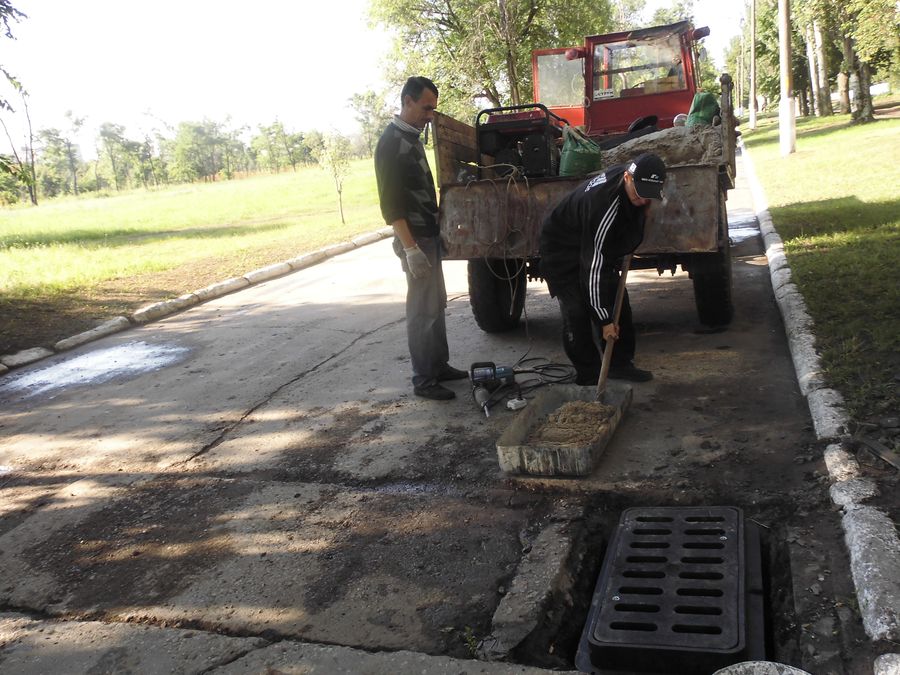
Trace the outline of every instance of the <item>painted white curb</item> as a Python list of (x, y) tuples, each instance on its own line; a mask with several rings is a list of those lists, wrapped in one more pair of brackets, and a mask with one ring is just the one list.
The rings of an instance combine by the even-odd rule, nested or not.
[(11, 355), (0, 355), (0, 377), (13, 368), (26, 365), (75, 347), (125, 329), (134, 324), (144, 324), (160, 319), (201, 303), (313, 265), (335, 256), (381, 240), (393, 235), (393, 228), (386, 227), (373, 232), (357, 236), (351, 241), (343, 242), (285, 261), (254, 270), (241, 277), (231, 278), (181, 296), (141, 307), (128, 317), (118, 317), (89, 330), (59, 341), (54, 346), (54, 350), (39, 348), (23, 350)]
[(782, 317), (801, 392), (807, 399), (817, 439), (837, 441), (827, 447), (824, 458), (832, 483), (830, 494), (834, 503), (843, 509), (842, 521), (859, 606), (865, 632), (873, 640), (900, 640), (900, 540), (893, 522), (880, 510), (860, 503), (877, 494), (877, 488), (871, 481), (860, 479), (858, 462), (840, 445), (848, 431), (849, 419), (840, 393), (825, 386), (818, 354), (815, 349), (814, 325), (801, 294), (792, 280), (782, 241), (772, 222), (764, 192), (757, 178), (747, 148), (741, 143), (741, 159), (751, 190), (769, 265), (774, 295)]
[(131, 323), (126, 317), (120, 316), (101, 324), (93, 329), (59, 341), (54, 345), (54, 349), (58, 352), (64, 351), (107, 335), (109, 335), (131, 327)]

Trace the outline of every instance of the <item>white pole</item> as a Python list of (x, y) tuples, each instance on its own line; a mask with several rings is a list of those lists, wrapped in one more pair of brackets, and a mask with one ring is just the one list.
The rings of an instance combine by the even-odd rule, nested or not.
[(781, 155), (786, 156), (796, 151), (796, 136), (795, 117), (792, 82), (791, 62), (790, 27), (790, 0), (779, 0), (779, 31), (780, 89), (779, 122), (779, 132)]
[(750, 56), (749, 109), (749, 116), (748, 125), (751, 130), (755, 129), (757, 125), (757, 101), (756, 78), (756, 0), (751, 0), (750, 5), (751, 5)]

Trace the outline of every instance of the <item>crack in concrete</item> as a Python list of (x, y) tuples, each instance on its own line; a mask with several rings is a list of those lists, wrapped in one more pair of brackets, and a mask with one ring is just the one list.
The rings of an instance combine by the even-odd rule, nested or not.
[(230, 433), (243, 424), (245, 420), (257, 410), (266, 405), (284, 389), (296, 383), (354, 347), (357, 343), (381, 330), (394, 326), (405, 321), (405, 318), (392, 321), (359, 335), (343, 348), (285, 382), (280, 385), (261, 400), (248, 409), (235, 422), (223, 426), (218, 436), (203, 446), (195, 453), (186, 459), (175, 463), (171, 466), (180, 466), (186, 464), (208, 452), (224, 442)]

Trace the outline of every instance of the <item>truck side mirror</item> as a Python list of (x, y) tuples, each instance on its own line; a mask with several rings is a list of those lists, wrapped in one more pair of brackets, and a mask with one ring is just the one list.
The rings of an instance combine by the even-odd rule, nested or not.
[(709, 35), (710, 34), (710, 30), (708, 26), (698, 28), (694, 29), (691, 34), (691, 41), (697, 41)]

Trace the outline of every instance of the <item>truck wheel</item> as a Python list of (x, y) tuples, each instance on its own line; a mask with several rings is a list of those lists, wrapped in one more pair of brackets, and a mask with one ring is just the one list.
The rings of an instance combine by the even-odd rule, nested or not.
[(504, 332), (514, 329), (518, 324), (524, 305), (526, 290), (526, 273), (524, 260), (486, 259), (474, 259), (468, 261), (468, 281), (470, 302), (477, 325), (484, 331), (490, 333)]
[(693, 259), (691, 274), (697, 311), (700, 322), (709, 326), (724, 326), (729, 324), (733, 316), (731, 260), (729, 247), (727, 245), (716, 253), (696, 254)]

